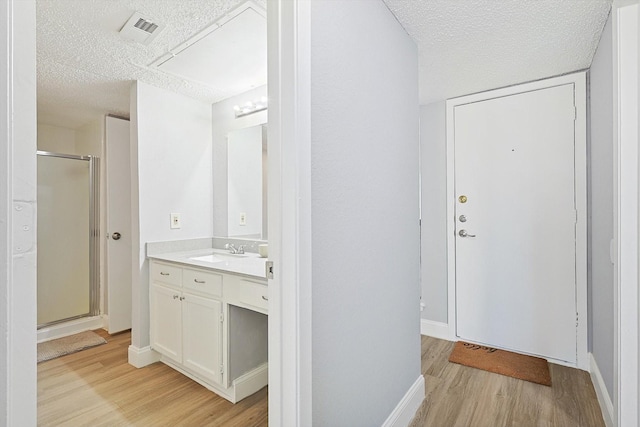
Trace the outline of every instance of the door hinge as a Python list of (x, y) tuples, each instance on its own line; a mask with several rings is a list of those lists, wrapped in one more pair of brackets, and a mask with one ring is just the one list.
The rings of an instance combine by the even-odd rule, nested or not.
[(579, 325), (579, 314), (580, 313), (576, 312), (576, 327), (580, 326)]
[(224, 373), (224, 367), (221, 363), (220, 368), (220, 375), (222, 376)]
[(224, 314), (222, 313), (220, 313), (220, 322), (223, 323), (224, 321)]
[(574, 104), (574, 121), (578, 120), (577, 119), (577, 108)]

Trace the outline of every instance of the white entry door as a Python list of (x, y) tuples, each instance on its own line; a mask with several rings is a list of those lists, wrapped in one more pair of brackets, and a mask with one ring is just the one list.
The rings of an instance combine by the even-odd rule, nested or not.
[(493, 346), (565, 361), (576, 364), (576, 256), (575, 131), (574, 83), (456, 106), (454, 110), (455, 148), (455, 234), (456, 335), (460, 338)]
[(107, 232), (109, 236), (107, 240), (107, 262), (106, 311), (108, 315), (108, 332), (111, 334), (131, 328), (132, 311), (132, 271), (131, 224), (131, 190), (130, 147), (130, 121), (113, 117), (106, 117), (106, 165), (107, 187)]

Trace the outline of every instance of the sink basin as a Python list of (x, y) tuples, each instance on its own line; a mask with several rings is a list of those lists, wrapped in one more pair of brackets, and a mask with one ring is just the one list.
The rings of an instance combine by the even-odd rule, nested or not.
[(216, 262), (221, 262), (225, 261), (216, 255), (212, 254), (209, 254), (211, 255), (207, 255), (194, 257), (189, 258), (189, 259), (194, 261), (209, 262), (215, 263)]
[(245, 256), (241, 254), (230, 254), (214, 253), (216, 254), (211, 254), (200, 256), (192, 257), (188, 259), (195, 261), (215, 263), (219, 262), (223, 262), (231, 260), (236, 260)]

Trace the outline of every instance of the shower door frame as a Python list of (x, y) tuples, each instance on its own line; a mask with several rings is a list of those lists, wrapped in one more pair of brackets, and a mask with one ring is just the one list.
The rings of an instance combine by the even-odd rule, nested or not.
[(99, 265), (100, 253), (100, 161), (99, 157), (91, 155), (76, 155), (57, 153), (38, 150), (37, 156), (62, 158), (67, 159), (85, 161), (89, 161), (89, 275), (89, 313), (78, 315), (37, 325), (37, 330), (50, 326), (82, 318), (96, 316), (100, 314), (100, 302), (99, 295), (100, 273)]

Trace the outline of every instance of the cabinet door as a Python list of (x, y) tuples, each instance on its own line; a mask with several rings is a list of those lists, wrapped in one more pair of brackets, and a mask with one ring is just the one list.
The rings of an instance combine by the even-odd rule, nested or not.
[(220, 384), (222, 383), (222, 305), (220, 301), (200, 297), (187, 293), (183, 293), (183, 362), (184, 366), (201, 375), (208, 380)]
[(179, 291), (153, 283), (150, 290), (150, 331), (151, 347), (162, 354), (178, 362), (182, 362), (182, 307), (180, 299), (181, 295)]

